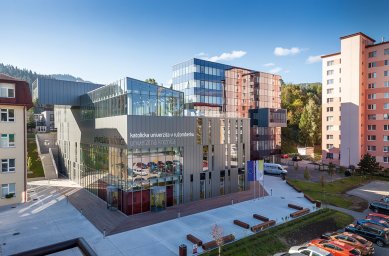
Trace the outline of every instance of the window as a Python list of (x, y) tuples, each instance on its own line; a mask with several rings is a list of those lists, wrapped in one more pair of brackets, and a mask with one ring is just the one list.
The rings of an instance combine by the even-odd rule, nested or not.
[(389, 65), (389, 60), (385, 60), (384, 63), (385, 66)]
[(384, 72), (384, 76), (389, 76), (389, 70), (385, 71)]
[(377, 65), (377, 63), (375, 62), (370, 62), (372, 63), (368, 63), (368, 68), (376, 67)]
[(370, 114), (372, 115), (368, 115), (368, 120), (376, 120), (376, 115), (374, 114)]
[(3, 122), (13, 122), (15, 121), (14, 110), (15, 109), (0, 109), (0, 114), (1, 118), (0, 120)]
[(384, 114), (383, 117), (384, 120), (389, 120), (389, 114)]
[(376, 135), (368, 135), (368, 141), (375, 141), (376, 139)]
[(327, 103), (330, 103), (334, 101), (334, 99), (332, 98), (327, 98)]
[(372, 131), (375, 130), (376, 130), (376, 125), (368, 125), (368, 130)]
[(389, 81), (385, 81), (384, 83), (384, 87), (389, 87)]
[(371, 110), (375, 110), (376, 108), (376, 104), (368, 104), (368, 109)]
[(333, 144), (327, 144), (326, 147), (327, 149), (331, 149), (335, 147), (334, 146)]
[(13, 84), (1, 83), (0, 86), (0, 99), (1, 97), (6, 98), (14, 98), (15, 96), (15, 85)]
[(332, 94), (334, 89), (330, 88), (332, 89), (327, 89), (327, 94)]
[(13, 134), (1, 134), (0, 139), (0, 148), (14, 147), (15, 145), (15, 135)]
[(326, 120), (329, 121), (333, 121), (333, 116), (327, 116)]
[(331, 61), (327, 61), (327, 66), (331, 66), (334, 65), (334, 61), (332, 59)]
[(384, 135), (383, 137), (384, 141), (389, 141), (389, 135)]
[(376, 99), (376, 94), (375, 93), (373, 94), (368, 94), (368, 99)]
[(327, 112), (333, 112), (333, 107), (327, 107)]
[(383, 152), (389, 152), (389, 146), (384, 146), (383, 148)]
[(368, 145), (367, 148), (368, 151), (376, 151), (376, 146)]
[(1, 159), (1, 171), (2, 173), (9, 172), (15, 172), (15, 159)]
[(377, 76), (376, 77), (376, 72), (371, 72), (373, 73), (368, 73), (368, 78), (376, 78)]
[(384, 98), (389, 98), (389, 92), (385, 92), (384, 94)]
[(389, 55), (389, 48), (385, 49), (384, 50), (384, 55)]
[(334, 82), (334, 80), (332, 79), (328, 79), (327, 81), (327, 85), (333, 84)]
[(376, 51), (371, 51), (373, 52), (369, 52), (368, 55), (369, 58), (374, 57), (376, 57), (377, 53)]
[(327, 70), (327, 75), (333, 75), (334, 71), (335, 70)]
[(384, 130), (387, 131), (389, 130), (389, 125), (384, 125)]
[(332, 140), (333, 139), (333, 135), (327, 135), (326, 138), (327, 136), (327, 140)]
[(334, 130), (334, 126), (332, 125), (327, 125), (326, 128), (327, 131), (333, 131)]
[(15, 183), (10, 183), (8, 184), (2, 184), (1, 187), (1, 197), (4, 198), (8, 195), (10, 194), (14, 194), (12, 195), (15, 196)]
[(333, 153), (327, 153), (326, 155), (326, 159), (333, 159)]
[(389, 163), (389, 157), (387, 156), (386, 156), (382, 159), (384, 159), (384, 163)]
[(389, 109), (389, 103), (384, 103), (384, 109)]
[(376, 88), (376, 84), (374, 83), (369, 83), (368, 86), (369, 89), (373, 89)]

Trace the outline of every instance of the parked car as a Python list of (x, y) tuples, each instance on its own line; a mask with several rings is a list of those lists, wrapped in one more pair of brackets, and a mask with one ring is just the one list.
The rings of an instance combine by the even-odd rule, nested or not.
[(289, 158), (289, 155), (287, 154), (282, 154), (281, 153), (280, 158), (285, 159)]
[(301, 253), (307, 256), (333, 256), (333, 254), (323, 249), (319, 248), (315, 246), (294, 246), (289, 249), (289, 253)]
[(386, 203), (389, 203), (389, 196), (385, 196), (381, 198), (380, 201), (382, 201)]
[(366, 219), (361, 219), (357, 220), (357, 225), (361, 225), (366, 223), (370, 223), (380, 226), (387, 228), (389, 228), (389, 223), (386, 223), (388, 222), (382, 220)]
[(352, 233), (346, 232), (334, 232), (330, 233), (326, 233), (321, 236), (321, 238), (331, 240), (336, 240), (350, 245), (353, 246), (361, 251), (362, 255), (372, 255), (374, 254), (374, 250), (373, 243), (369, 241), (358, 235)]
[(283, 174), (287, 174), (287, 170), (283, 168), (280, 164), (270, 163), (264, 163), (264, 173), (267, 174), (276, 174), (278, 175)]
[(366, 219), (372, 219), (386, 221), (388, 224), (389, 222), (389, 215), (382, 214), (376, 213), (369, 213), (366, 217)]
[(134, 169), (133, 172), (134, 173), (137, 175), (144, 176), (148, 175), (149, 173), (148, 169)]
[(306, 256), (305, 254), (299, 253), (295, 253), (284, 252), (280, 253), (277, 253), (272, 256)]
[(389, 203), (387, 203), (380, 201), (374, 201), (369, 204), (369, 208), (376, 213), (382, 213), (388, 215), (389, 215)]
[(308, 245), (318, 246), (316, 247), (318, 247), (332, 253), (335, 256), (359, 256), (361, 255), (361, 251), (354, 247), (343, 242), (341, 242), (334, 240), (319, 239), (315, 239), (308, 243)]
[(302, 161), (302, 158), (300, 156), (296, 155), (292, 157), (292, 161)]
[(366, 223), (362, 225), (349, 224), (351, 225), (346, 226), (345, 230), (349, 232), (357, 234), (375, 243), (379, 246), (381, 247), (389, 244), (389, 229), (369, 223)]

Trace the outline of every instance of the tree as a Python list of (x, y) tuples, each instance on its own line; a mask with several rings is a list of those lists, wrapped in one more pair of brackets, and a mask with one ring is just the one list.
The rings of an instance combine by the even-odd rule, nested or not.
[(306, 145), (310, 145), (314, 146), (317, 142), (318, 143), (321, 137), (320, 135), (321, 125), (321, 115), (320, 110), (316, 103), (313, 99), (309, 99), (308, 104), (304, 107), (299, 123), (300, 132), (301, 136), (301, 140), (300, 142)]
[(328, 166), (328, 174), (329, 174), (331, 178), (331, 182), (336, 169), (335, 165), (331, 162), (330, 162)]
[(309, 171), (307, 167), (305, 167), (304, 174), (304, 179), (309, 180), (310, 180), (311, 176)]
[(31, 171), (31, 169), (33, 162), (32, 158), (30, 156), (28, 157), (27, 166), (28, 170)]
[(158, 85), (158, 84), (154, 78), (149, 78), (145, 80), (145, 82), (156, 85)]
[(373, 173), (381, 171), (382, 168), (376, 160), (377, 159), (368, 153), (364, 155), (358, 164), (359, 168), (360, 171), (362, 175), (369, 174), (373, 174)]
[(224, 242), (223, 237), (223, 229), (222, 227), (215, 224), (212, 228), (211, 234), (214, 240), (215, 240), (218, 247), (218, 255), (220, 256), (221, 254), (221, 248)]

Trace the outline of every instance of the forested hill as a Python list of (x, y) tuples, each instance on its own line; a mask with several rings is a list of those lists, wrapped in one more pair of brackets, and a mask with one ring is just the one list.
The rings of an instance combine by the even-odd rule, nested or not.
[(74, 81), (84, 81), (83, 79), (66, 74), (60, 74), (42, 75), (27, 69), (21, 69), (15, 66), (10, 65), (6, 65), (2, 63), (0, 63), (0, 73), (3, 73), (10, 76), (23, 80), (25, 80), (31, 85), (33, 81), (34, 81), (39, 77), (48, 77), (61, 80)]
[(321, 145), (321, 108), (322, 104), (321, 100), (322, 94), (322, 83), (305, 83), (303, 84), (282, 84), (281, 95), (282, 108), (287, 109), (288, 119), (288, 125), (286, 128), (282, 128), (282, 151), (286, 153), (297, 152), (296, 145), (305, 146)]

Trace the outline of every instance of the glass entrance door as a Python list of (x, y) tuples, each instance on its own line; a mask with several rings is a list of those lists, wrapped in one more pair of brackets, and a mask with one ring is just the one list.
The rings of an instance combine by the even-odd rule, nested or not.
[(151, 211), (158, 212), (156, 211), (161, 211), (166, 209), (166, 187), (164, 186), (155, 186), (151, 188), (151, 198), (150, 203), (151, 207)]

